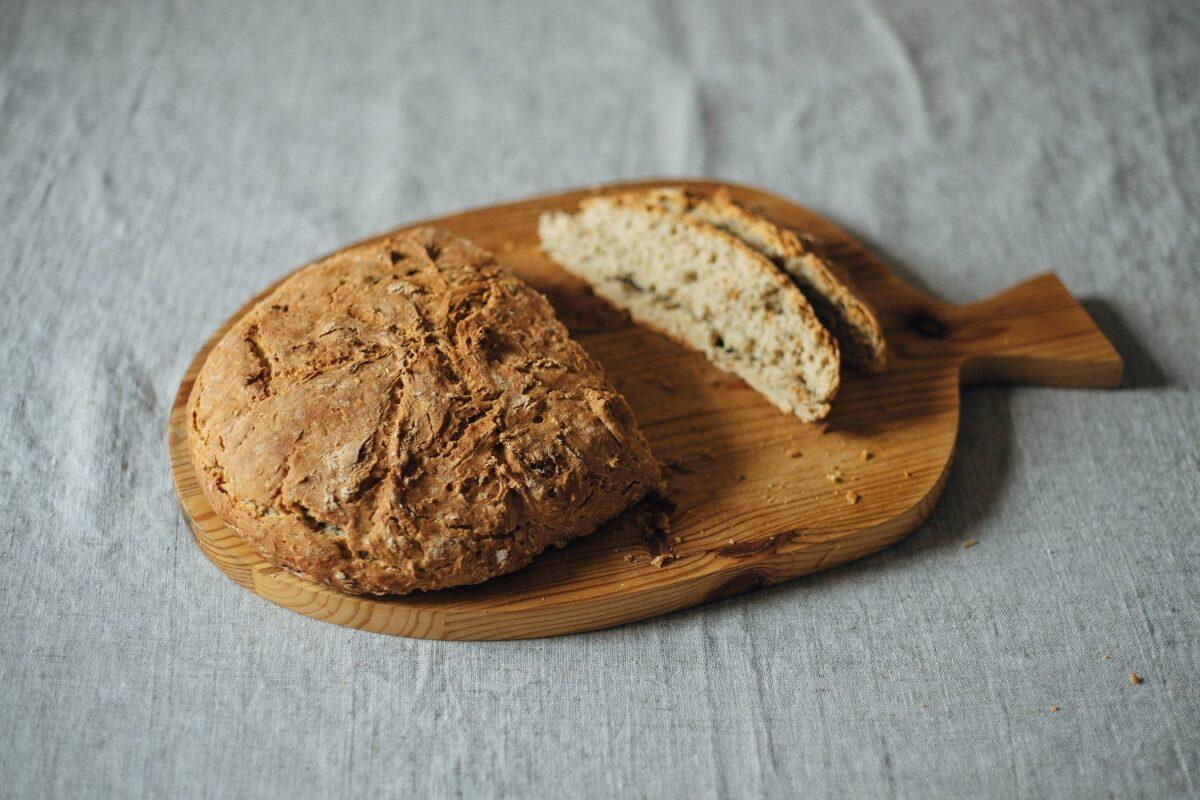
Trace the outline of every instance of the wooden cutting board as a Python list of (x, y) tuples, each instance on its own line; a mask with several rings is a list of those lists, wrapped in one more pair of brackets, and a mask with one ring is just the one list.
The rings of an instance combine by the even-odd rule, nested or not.
[[(949, 306), (899, 280), (857, 242), (821, 216), (782, 198), (750, 188), (709, 182), (657, 181), (606, 186), (468, 211), (424, 222), (473, 240), (496, 253), (502, 263), (548, 295), (566, 324), (627, 397), (656, 455), (666, 465), (674, 511), (670, 541), (623, 524), (541, 556), (527, 569), (477, 586), (394, 598), (356, 597), (306, 581), (262, 561), (215, 515), (202, 493), (186, 448), (185, 406), (192, 384), (211, 346), (253, 301), (221, 327), (196, 355), (185, 374), (172, 409), (168, 435), (171, 466), (181, 506), (202, 552), (234, 581), (273, 602), (319, 620), (387, 634), (440, 639), (509, 639), (567, 634), (652, 617), (827, 569), (876, 552), (913, 531), (928, 517), (946, 482), (955, 444), (961, 385), (987, 381), (1112, 388), (1121, 380), (1122, 360), (1076, 300), (1053, 274), (1040, 275), (985, 301)], [(540, 253), (535, 222), (548, 209), (569, 209), (588, 194), (667, 184), (710, 190), (724, 185), (739, 199), (816, 239), (831, 259), (845, 267), (882, 316), (892, 358), (889, 370), (870, 377), (847, 374), (828, 420), (810, 426), (776, 410), (742, 382), (709, 366), (703, 357), (631, 323)]]

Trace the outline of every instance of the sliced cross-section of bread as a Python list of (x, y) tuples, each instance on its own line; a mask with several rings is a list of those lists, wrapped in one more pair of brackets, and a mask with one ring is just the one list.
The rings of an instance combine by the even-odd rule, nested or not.
[(874, 310), (858, 294), (847, 276), (842, 275), (828, 262), (815, 252), (795, 233), (744, 207), (722, 189), (710, 196), (674, 187), (646, 191), (646, 199), (671, 211), (688, 214), (726, 231), (762, 253), (793, 279), (810, 302), (821, 321), (838, 339), (844, 361), (872, 372), (880, 369), (886, 364), (886, 345), (882, 329)]
[(671, 212), (642, 192), (596, 197), (583, 201), (577, 214), (550, 212), (539, 218), (539, 233), (544, 250), (565, 268), (588, 281), (599, 294), (641, 321), (703, 352), (717, 366), (741, 378), (781, 409), (810, 422), (825, 417), (839, 385), (839, 354), (837, 342), (821, 324), (811, 305), (791, 280), (759, 252), (737, 238), (693, 216)]

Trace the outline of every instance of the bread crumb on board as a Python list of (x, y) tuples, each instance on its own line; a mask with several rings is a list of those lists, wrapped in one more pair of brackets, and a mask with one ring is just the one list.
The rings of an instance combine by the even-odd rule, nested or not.
[(858, 503), (860, 499), (860, 495), (854, 490), (850, 490), (845, 493), (846, 502), (853, 505)]
[(1140, 675), (1135, 672), (1129, 672), (1129, 679), (1132, 684), (1138, 685), (1143, 683), (1144, 679)]
[(904, 470), (902, 473), (902, 477), (905, 479), (909, 479), (912, 477), (912, 473), (908, 470)]
[(870, 450), (863, 449), (860, 453), (860, 459), (863, 461), (868, 461), (873, 458), (873, 454)]
[(786, 455), (790, 458), (799, 458), (802, 456), (802, 452), (796, 448), (791, 448), (786, 451)]
[(674, 393), (678, 388), (676, 384), (661, 376), (655, 375), (651, 375), (646, 378), (647, 381), (657, 386), (665, 392), (670, 393)]
[(825, 476), (831, 483), (843, 483), (844, 477), (839, 468), (835, 467)]
[(1055, 705), (1053, 705), (1049, 707), (1049, 711), (1055, 713), (1059, 712), (1061, 710), (1059, 706)]
[(963, 549), (969, 549), (977, 544), (978, 544), (977, 540), (970, 538), (966, 540), (961, 545)]

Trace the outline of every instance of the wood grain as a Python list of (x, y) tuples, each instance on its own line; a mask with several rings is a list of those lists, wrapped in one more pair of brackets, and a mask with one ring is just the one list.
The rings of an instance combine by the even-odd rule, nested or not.
[[(355, 597), (306, 581), (262, 561), (214, 514), (200, 489), (187, 451), (184, 409), (193, 382), (211, 346), (250, 303), (231, 318), (196, 355), (180, 385), (168, 425), (170, 462), (180, 503), (203, 553), (234, 581), (277, 604), (317, 619), (381, 633), (436, 639), (511, 639), (566, 634), (648, 618), (833, 567), (878, 551), (913, 531), (928, 517), (945, 484), (954, 451), (961, 384), (995, 381), (1112, 388), (1121, 380), (1122, 360), (1078, 303), (1054, 275), (1040, 275), (985, 301), (957, 306), (944, 303), (900, 281), (858, 243), (827, 220), (786, 200), (751, 188), (697, 181), (655, 181), (602, 187), (469, 211), (419, 223), (442, 227), (496, 252), (502, 263), (548, 295), (575, 337), (596, 357), (629, 400), (658, 458), (666, 464), (676, 510), (672, 517), (674, 541), (646, 540), (638, 526), (620, 524), (538, 558), (528, 569), (477, 586), (394, 598)], [(542, 255), (537, 245), (536, 219), (545, 209), (570, 208), (588, 194), (671, 183), (709, 191), (723, 185), (740, 199), (814, 238), (829, 257), (847, 269), (880, 313), (892, 351), (890, 368), (872, 377), (848, 374), (828, 420), (811, 426), (779, 412), (738, 380), (709, 366), (703, 357), (629, 322)], [(660, 553), (670, 556), (660, 567), (651, 562)]]

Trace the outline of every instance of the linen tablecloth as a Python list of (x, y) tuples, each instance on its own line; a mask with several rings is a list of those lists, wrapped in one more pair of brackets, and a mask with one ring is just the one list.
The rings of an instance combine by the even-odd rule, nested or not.
[[(1195, 797), (1200, 795), (1200, 364), (1200, 7), (1194, 2), (735, 2), (203, 3), (7, 0), (0, 5), (0, 797), (524, 797)], [(871, 244), (897, 271), (950, 301), (975, 300), (1050, 268), (1079, 296), (1128, 361), (1125, 387), (1115, 392), (999, 387), (965, 392), (957, 463), (943, 500), (924, 528), (888, 552), (838, 570), (672, 616), (589, 634), (520, 643), (445, 643), (388, 638), (319, 623), (280, 609), (232, 584), (197, 551), (176, 506), (166, 462), (165, 425), (174, 390), (194, 350), (245, 298), (307, 259), (374, 232), (442, 212), (616, 179), (666, 175), (709, 176), (757, 185), (822, 211)]]

